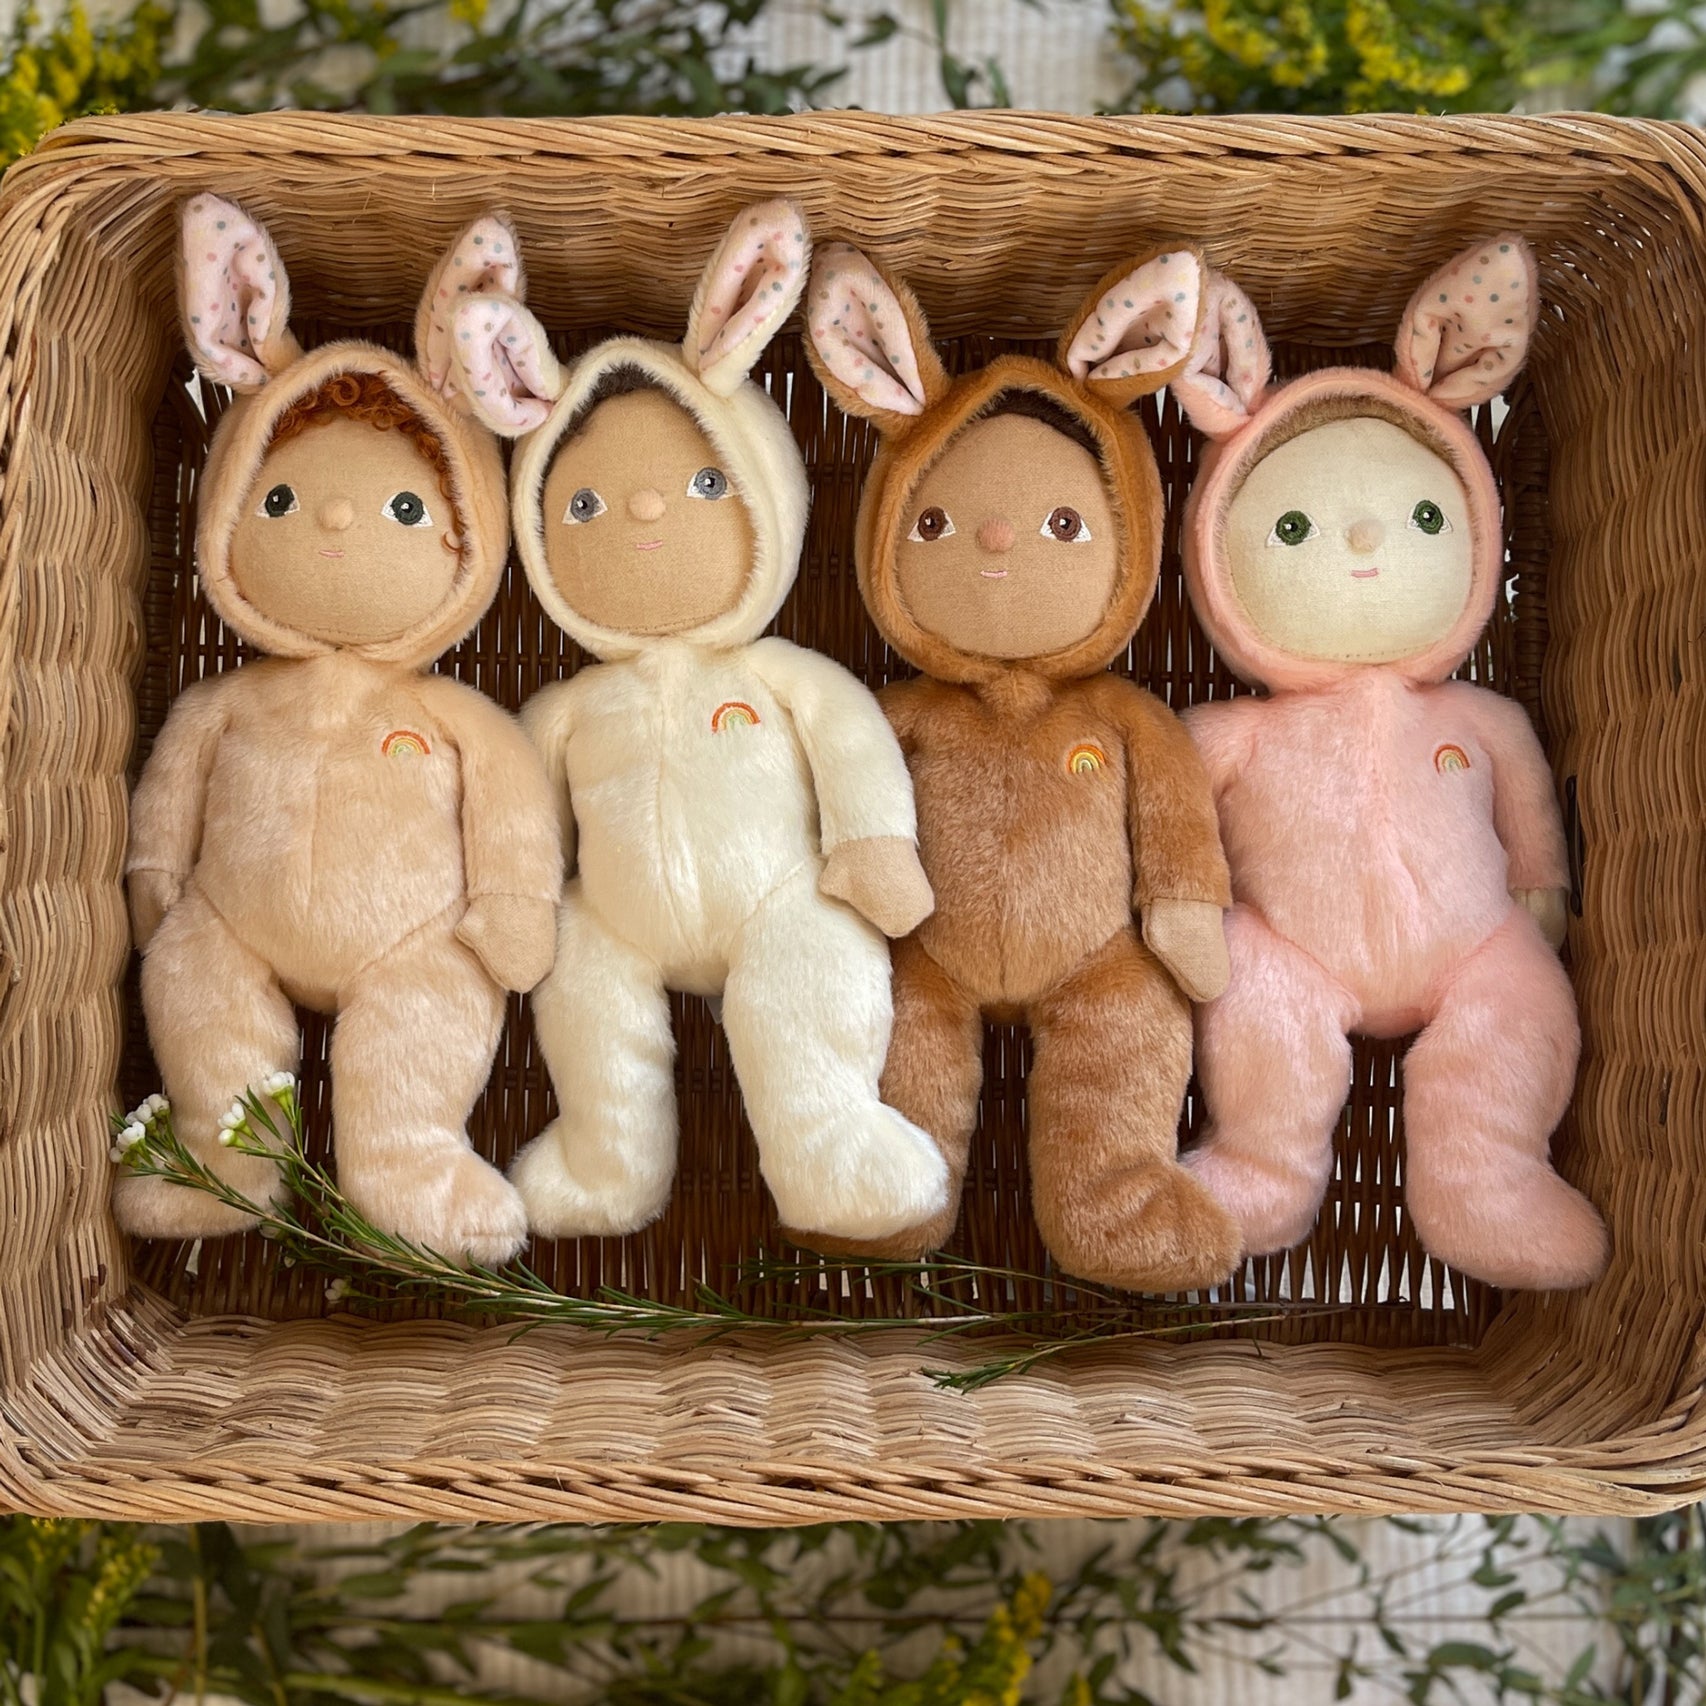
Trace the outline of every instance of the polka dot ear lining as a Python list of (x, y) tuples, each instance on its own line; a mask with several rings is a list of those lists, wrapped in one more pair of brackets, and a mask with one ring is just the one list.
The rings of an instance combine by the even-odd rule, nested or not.
[(811, 256), (810, 236), (802, 209), (790, 201), (774, 201), (748, 209), (736, 218), (704, 271), (695, 298), (682, 351), (688, 362), (711, 388), (726, 394), (744, 380), (758, 356), (785, 321), (803, 291)]
[(1395, 342), (1396, 372), (1402, 382), (1446, 407), (1466, 408), (1489, 400), (1504, 389), (1523, 365), (1538, 316), (1537, 268), (1531, 248), (1515, 233), (1505, 233), (1469, 247), (1427, 280), (1411, 300)]
[(185, 204), (182, 226), (181, 302), (187, 343), (199, 367), (212, 378), (240, 390), (254, 390), (301, 354), (288, 329), (289, 303), (288, 279), (268, 234), (236, 205), (213, 195), (200, 195)]
[(807, 316), (810, 339), (825, 369), (857, 398), (874, 410), (915, 417), (927, 406), (928, 394), (905, 310), (895, 291), (865, 256), (845, 244), (826, 249), (813, 273)]

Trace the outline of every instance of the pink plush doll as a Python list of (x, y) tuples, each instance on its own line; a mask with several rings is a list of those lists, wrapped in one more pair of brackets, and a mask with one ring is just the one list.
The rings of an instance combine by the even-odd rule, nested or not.
[(1233, 879), (1228, 989), (1199, 1013), (1197, 1062), (1211, 1123), (1188, 1163), (1239, 1221), (1249, 1255), (1287, 1249), (1307, 1234), (1325, 1192), (1352, 1060), (1347, 1035), (1417, 1036), (1405, 1059), (1405, 1201), (1425, 1248), (1463, 1273), (1509, 1288), (1566, 1288), (1591, 1282), (1606, 1262), (1606, 1235), (1594, 1208), (1550, 1168), (1549, 1139), (1570, 1098), (1580, 1043), (1572, 990), (1554, 950), (1563, 942), (1568, 869), (1551, 774), (1523, 709), (1495, 692), (1446, 678), (1471, 649), (1491, 614), (1505, 565), (1499, 504), (1491, 471), (1461, 411), (1494, 398), (1520, 369), (1537, 318), (1536, 268), (1527, 244), (1508, 233), (1469, 247), (1415, 293), (1398, 332), (1394, 373), (1338, 367), (1271, 388), (1269, 353), (1251, 301), (1216, 275), (1201, 335), (1176, 392), (1190, 417), (1212, 440), (1185, 515), (1185, 570), (1197, 614), (1223, 658), (1267, 695), (1197, 706), (1186, 719), (1210, 772)]
[[(521, 291), (513, 234), (499, 219), (476, 220), (438, 264), (418, 309), (414, 363), (367, 342), (334, 342), (305, 355), (291, 333), (285, 268), (264, 229), (233, 204), (204, 194), (185, 207), (179, 290), (187, 343), (204, 374), (238, 394), (218, 423), (199, 493), (197, 573), (219, 618), (268, 656), (193, 685), (175, 701), (134, 793), (127, 869), (148, 1031), (185, 1145), (256, 1203), (276, 1197), (281, 1176), (270, 1160), (218, 1147), (220, 1116), (240, 1094), (299, 1062), (294, 1002), (334, 1014), (332, 1102), (339, 1185), (375, 1224), (460, 1259), (503, 1261), (525, 1238), (526, 1212), (512, 1185), (470, 1149), (464, 1125), (493, 1060), (508, 990), (529, 990), (551, 966), (561, 862), (554, 803), (540, 762), (513, 719), (479, 693), (427, 668), (477, 622), (496, 590), (508, 548), (505, 478), (497, 445), (454, 390), (450, 321), (459, 298)], [(139, 1236), (199, 1237), (240, 1230), (249, 1217), (161, 1177), (122, 1175), (114, 1193), (119, 1223)]]

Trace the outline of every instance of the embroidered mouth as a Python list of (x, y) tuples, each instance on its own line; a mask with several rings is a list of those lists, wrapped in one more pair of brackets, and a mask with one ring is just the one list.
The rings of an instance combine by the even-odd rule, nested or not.
[(327, 558), (342, 558), (345, 554), (344, 550), (340, 549), (322, 549), (319, 554)]
[(1351, 577), (1359, 579), (1371, 579), (1377, 577), (1381, 572), (1377, 566), (1364, 569), (1350, 570)]
[(988, 578), (993, 579), (1006, 578), (1009, 572), (1006, 570), (984, 570), (979, 571), (981, 578)]
[(637, 542), (635, 546), (635, 550), (646, 551), (651, 551), (662, 547), (664, 540), (657, 540)]

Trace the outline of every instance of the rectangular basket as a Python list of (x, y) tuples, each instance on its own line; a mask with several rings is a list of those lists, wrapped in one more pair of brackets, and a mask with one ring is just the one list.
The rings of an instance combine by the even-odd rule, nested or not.
[[(0, 1499), (34, 1511), (156, 1518), (682, 1518), (779, 1524), (842, 1517), (1526, 1509), (1639, 1512), (1685, 1501), (1706, 1486), (1702, 1269), (1706, 1246), (1706, 687), (1706, 147), (1688, 127), (1594, 119), (1092, 120), (995, 113), (907, 121), (866, 116), (535, 122), (154, 116), (75, 124), (6, 176), (0, 203)], [(507, 209), (530, 257), (531, 302), (569, 352), (615, 329), (678, 337), (698, 267), (740, 206), (782, 192), (802, 200), (818, 233), (862, 243), (913, 283), (954, 365), (1051, 337), (1108, 266), (1169, 237), (1194, 238), (1253, 293), (1287, 372), (1333, 359), (1380, 360), (1415, 283), (1475, 235), (1515, 226), (1540, 252), (1545, 316), (1526, 378), (1480, 425), (1505, 493), (1513, 590), (1468, 671), (1521, 698), (1539, 722), (1567, 804), (1580, 884), (1568, 951), (1587, 1039), (1574, 1111), (1556, 1143), (1562, 1169), (1605, 1210), (1616, 1248), (1610, 1275), (1585, 1295), (1500, 1297), (1425, 1260), (1404, 1217), (1396, 1045), (1363, 1046), (1328, 1208), (1310, 1242), (1201, 1304), (1215, 1330), (1187, 1342), (1125, 1341), (1066, 1355), (969, 1393), (941, 1388), (928, 1371), (972, 1364), (988, 1347), (923, 1343), (920, 1333), (659, 1341), (342, 1314), (259, 1240), (126, 1247), (108, 1214), (108, 1114), (157, 1085), (137, 1016), (121, 878), (128, 788), (176, 690), (243, 655), (201, 605), (191, 566), (195, 488), (219, 394), (189, 383), (172, 301), (176, 203), (199, 189), (233, 196), (267, 222), (289, 266), (303, 341), (354, 331), (400, 343), (430, 260), (475, 213)], [(678, 1302), (767, 1243), (774, 1231), (719, 1031), (701, 1002), (677, 1001), (684, 1161), (671, 1213), (634, 1239), (544, 1245), (534, 1260), (565, 1291), (611, 1285)], [(812, 468), (815, 509), (804, 571), (778, 627), (880, 683), (895, 666), (859, 606), (849, 546), (870, 434), (827, 407), (790, 335), (764, 365)], [(981, 1262), (1042, 1273), (1023, 1180), (1024, 1036), (995, 1030), (959, 1252)], [(510, 705), (580, 661), (512, 570), (489, 617), (443, 665)], [(1178, 707), (1228, 684), (1185, 606), (1171, 535), (1160, 595), (1126, 665)], [(501, 1163), (549, 1117), (550, 1089), (518, 1002), (473, 1137)], [(1146, 412), (1175, 516), (1193, 473), (1196, 441), (1168, 402)], [(324, 1023), (305, 1023), (311, 1141), (325, 1144)], [(1011, 1295), (1068, 1323), (1083, 1301), (1041, 1277)], [(834, 1299), (848, 1315), (894, 1312), (888, 1281)]]

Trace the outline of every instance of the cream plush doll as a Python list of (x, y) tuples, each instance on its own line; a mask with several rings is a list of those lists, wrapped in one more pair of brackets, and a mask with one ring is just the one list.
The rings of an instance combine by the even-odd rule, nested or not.
[[(331, 1048), (334, 1139), (341, 1190), (374, 1223), (462, 1260), (504, 1261), (525, 1238), (525, 1213), (513, 1186), (469, 1148), (464, 1123), (491, 1067), (508, 990), (529, 990), (550, 966), (561, 865), (554, 809), (539, 759), (513, 720), (483, 696), (425, 667), (473, 626), (494, 595), (507, 552), (504, 480), (497, 444), (456, 398), (449, 346), (453, 304), (493, 290), (516, 295), (522, 283), (511, 230), (492, 217), (472, 224), (432, 274), (417, 317), (414, 365), (370, 343), (336, 342), (305, 355), (289, 330), (288, 281), (269, 236), (234, 204), (203, 194), (185, 208), (179, 294), (188, 344), (203, 373), (239, 394), (216, 428), (201, 492), (196, 554), (203, 591), (223, 622), (271, 657), (195, 684), (176, 700), (133, 797), (128, 878), (146, 1021), (182, 1139), (205, 1162), (258, 1202), (275, 1196), (280, 1176), (271, 1162), (218, 1148), (218, 1119), (238, 1094), (299, 1061), (293, 1002), (338, 1015)], [(114, 1192), (119, 1223), (142, 1236), (198, 1237), (240, 1230), (246, 1220), (209, 1197), (158, 1178), (122, 1175)]]
[(1471, 246), (1417, 290), (1397, 334), (1395, 372), (1333, 367), (1275, 388), (1255, 307), (1228, 279), (1214, 278), (1203, 333), (1176, 393), (1212, 442), (1186, 511), (1185, 568), (1194, 607), (1223, 658), (1268, 693), (1198, 706), (1186, 717), (1215, 788), (1235, 903), (1228, 925), (1231, 983), (1199, 1016), (1198, 1064), (1211, 1124), (1189, 1164), (1240, 1222), (1247, 1252), (1283, 1250), (1308, 1233), (1333, 1168), (1333, 1138), (1350, 1081), (1349, 1032), (1385, 1038), (1420, 1032), (1404, 1059), (1405, 1204), (1426, 1249), (1463, 1272), (1499, 1285), (1540, 1289), (1586, 1284), (1605, 1264), (1606, 1233), (1593, 1207), (1550, 1168), (1547, 1147), (1571, 1093), (1580, 1039), (1571, 987), (1554, 950), (1563, 942), (1568, 867), (1552, 775), (1522, 707), (1473, 683), (1446, 680), (1484, 630), (1505, 571), (1498, 493), (1479, 443), (1459, 411), (1494, 398), (1521, 368), (1538, 312), (1535, 264), (1526, 244), (1509, 233)]
[(810, 248), (799, 209), (779, 201), (743, 212), (705, 270), (680, 346), (622, 336), (590, 350), (565, 379), (539, 326), (518, 304), (465, 304), (456, 317), (463, 386), (498, 431), (531, 431), (513, 459), (512, 506), (521, 558), (546, 612), (603, 663), (534, 696), (522, 719), (556, 784), (576, 869), (559, 915), (558, 970), (535, 996), (536, 1027), (562, 1106), (560, 1118), (520, 1155), (512, 1172), (536, 1231), (558, 1235), (627, 1233), (661, 1213), (673, 1183), (677, 1130), (669, 988), (722, 999), (722, 1017), (768, 1186), (790, 1227), (855, 1235), (888, 1233), (937, 1213), (945, 1203), (945, 1167), (929, 1137), (878, 1100), (877, 1086), (892, 1023), (886, 935), (905, 935), (933, 904), (916, 853), (914, 804), (904, 760), (872, 695), (830, 660), (763, 633), (795, 579), (808, 502), (804, 463), (783, 414), (747, 374), (797, 302)]

